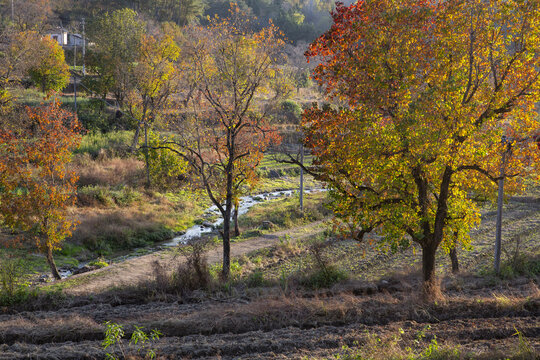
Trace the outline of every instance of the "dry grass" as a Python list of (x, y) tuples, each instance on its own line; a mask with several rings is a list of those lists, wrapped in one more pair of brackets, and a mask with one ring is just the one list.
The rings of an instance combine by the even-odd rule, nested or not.
[(75, 156), (71, 165), (73, 169), (79, 177), (78, 184), (80, 186), (100, 185), (105, 186), (117, 186), (122, 185), (137, 186), (142, 183), (144, 175), (144, 163), (134, 158), (100, 158), (93, 160), (89, 154), (80, 154)]
[(21, 316), (11, 320), (0, 322), (0, 343), (10, 344), (16, 342), (44, 343), (49, 342), (55, 342), (76, 341), (82, 338), (88, 340), (99, 339), (103, 338), (103, 331), (102, 327), (89, 317), (76, 315), (68, 315), (42, 319), (38, 317), (25, 318)]
[(101, 252), (105, 253), (113, 248), (124, 248), (135, 247), (142, 244), (128, 244), (136, 233), (147, 230), (151, 231), (164, 228), (152, 216), (133, 208), (125, 209), (94, 209), (78, 212), (79, 224), (71, 237), (70, 242), (84, 245), (89, 249), (94, 251), (102, 247)]

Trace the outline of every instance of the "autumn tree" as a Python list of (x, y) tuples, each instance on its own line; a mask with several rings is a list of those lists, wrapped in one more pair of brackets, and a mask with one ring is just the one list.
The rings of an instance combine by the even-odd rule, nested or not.
[[(349, 6), (339, 4), (334, 12), (332, 28), (311, 44), (305, 56), (322, 61), (314, 70), (314, 78), (324, 89), (329, 100), (342, 106), (313, 107), (304, 113), (304, 128), (307, 143), (315, 156), (313, 172), (329, 183), (336, 213), (342, 220), (359, 226), (358, 238), (371, 231), (380, 232), (383, 243), (394, 249), (409, 246), (412, 240), (421, 246), (425, 298), (438, 296), (434, 256), (439, 246), (449, 250), (456, 244), (469, 244), (469, 230), (480, 222), (480, 212), (474, 197), (493, 197), (495, 184), (499, 177), (502, 154), (510, 145), (512, 149), (504, 165), (507, 176), (506, 189), (512, 191), (522, 189), (522, 176), (539, 171), (540, 157), (535, 144), (530, 139), (540, 126), (534, 106), (539, 100), (540, 38), (540, 3), (536, 1), (431, 0), (379, 1), (361, 0)], [(507, 135), (509, 142), (501, 144), (501, 135)]]
[(137, 122), (132, 149), (137, 145), (141, 128), (144, 133), (144, 145), (142, 149), (145, 155), (146, 171), (146, 186), (150, 187), (150, 175), (148, 135), (151, 126), (160, 116), (162, 111), (167, 108), (169, 98), (175, 89), (177, 73), (174, 64), (180, 53), (180, 49), (170, 36), (164, 36), (160, 39), (145, 35), (141, 39), (140, 51), (132, 74), (134, 87), (127, 93), (125, 104), (127, 111)]
[(68, 207), (74, 204), (77, 178), (66, 166), (71, 159), (72, 150), (78, 146), (81, 140), (78, 121), (74, 115), (60, 108), (59, 104), (55, 102), (46, 106), (27, 109), (29, 120), (28, 128), (16, 132), (4, 129), (0, 130), (0, 214), (4, 225), (16, 230), (20, 230), (33, 234), (38, 249), (45, 255), (54, 277), (60, 279), (53, 256), (53, 251), (59, 249), (62, 241), (71, 234), (75, 224), (67, 215)]
[(221, 233), (223, 241), (223, 278), (228, 278), (230, 271), (230, 226), (232, 211), (241, 186), (255, 179), (255, 170), (268, 146), (278, 141), (276, 133), (270, 129), (267, 115), (258, 100), (266, 92), (270, 95), (270, 80), (279, 74), (276, 64), (281, 58), (284, 43), (276, 27), (271, 25), (255, 33), (249, 31), (246, 22), (241, 20), (239, 11), (231, 18), (222, 20), (214, 19), (208, 27), (193, 26), (187, 29), (181, 45), (183, 62), (182, 74), (187, 74), (186, 79), (195, 85), (195, 95), (186, 101), (187, 107), (181, 111), (172, 125), (176, 130), (176, 140), (168, 145), (186, 160), (210, 199), (218, 209), (223, 219), (223, 229)]
[(70, 77), (69, 67), (65, 60), (64, 51), (57, 42), (48, 37), (43, 37), (37, 45), (38, 47), (35, 64), (29, 68), (29, 73), (33, 81), (40, 87), (42, 92), (59, 91), (63, 89), (68, 85)]

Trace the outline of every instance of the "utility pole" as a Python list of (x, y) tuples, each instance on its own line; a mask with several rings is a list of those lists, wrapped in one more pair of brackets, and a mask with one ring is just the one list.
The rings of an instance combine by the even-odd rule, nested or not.
[(74, 43), (74, 67), (73, 71), (74, 91), (74, 102), (75, 114), (77, 114), (77, 86), (76, 67), (76, 62), (77, 50), (76, 43)]
[(82, 18), (82, 28), (83, 36), (82, 41), (83, 39), (82, 56), (83, 66), (82, 71), (84, 77), (86, 75), (85, 66), (85, 56), (86, 48), (85, 50), (86, 45), (85, 32), (85, 18)]
[(507, 157), (511, 149), (511, 141), (505, 136), (503, 136), (501, 141), (506, 147), (503, 152), (501, 166), (500, 171), (500, 175), (498, 183), (498, 192), (497, 215), (496, 229), (495, 250), (494, 265), (495, 273), (498, 275), (500, 271), (501, 246), (502, 222), (503, 201), (504, 193), (504, 185), (505, 169)]
[(11, 18), (13, 24), (14, 22), (14, 0), (11, 0)]

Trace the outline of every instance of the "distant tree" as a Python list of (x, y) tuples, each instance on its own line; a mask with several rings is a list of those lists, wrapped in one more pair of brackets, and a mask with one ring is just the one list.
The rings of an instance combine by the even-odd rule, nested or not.
[(31, 31), (20, 32), (10, 28), (6, 28), (0, 34), (2, 51), (0, 51), (0, 112), (6, 111), (12, 104), (12, 98), (10, 88), (15, 84), (19, 84), (28, 74), (29, 69), (33, 66), (37, 65), (40, 55), (39, 46), (35, 46), (40, 43), (40, 37), (37, 32)]
[(74, 115), (61, 109), (57, 102), (45, 106), (27, 109), (30, 125), (25, 129), (14, 132), (4, 128), (0, 130), (0, 215), (4, 225), (16, 230), (22, 230), (34, 235), (35, 242), (39, 250), (44, 253), (53, 275), (56, 279), (60, 278), (53, 256), (53, 251), (59, 249), (63, 240), (70, 235), (76, 223), (67, 216), (68, 207), (74, 205), (77, 177), (65, 166), (70, 162), (73, 149), (79, 146), (80, 140), (78, 121)]
[(156, 19), (160, 21), (172, 21), (181, 26), (185, 26), (197, 21), (197, 19), (201, 17), (204, 12), (205, 4), (203, 0), (157, 0), (149, 5), (149, 9)]
[(86, 81), (91, 89), (104, 97), (111, 92), (121, 106), (128, 92), (132, 90), (134, 85), (133, 70), (140, 52), (141, 40), (146, 30), (146, 24), (139, 19), (139, 15), (131, 9), (123, 9), (101, 15), (88, 24), (88, 37), (95, 45), (88, 55), (88, 65), (91, 75), (97, 75), (97, 78), (91, 77)]
[(37, 45), (36, 56), (37, 62), (29, 68), (29, 73), (34, 83), (40, 87), (42, 92), (56, 91), (60, 91), (68, 85), (70, 77), (69, 68), (65, 60), (64, 52), (57, 42), (48, 37), (43, 37)]
[(169, 98), (176, 88), (177, 73), (173, 63), (178, 57), (181, 51), (171, 37), (166, 36), (158, 40), (151, 36), (144, 35), (141, 41), (140, 52), (136, 64), (132, 69), (133, 87), (127, 94), (124, 107), (131, 116), (137, 123), (132, 148), (136, 146), (139, 139), (140, 130), (144, 130), (144, 142), (143, 151), (145, 155), (146, 171), (146, 186), (150, 187), (150, 172), (148, 138), (148, 133), (152, 125), (160, 116), (162, 111), (166, 109), (169, 102)]
[[(47, 23), (51, 21), (54, 16), (53, 8), (51, 0), (13, 0), (13, 24), (18, 31), (22, 31), (33, 30), (41, 33), (44, 29)], [(11, 12), (12, 0), (0, 0), (0, 10), (3, 18), (11, 22)]]
[[(512, 145), (512, 151), (506, 158), (507, 190), (514, 191), (523, 187), (522, 175), (539, 173), (540, 153), (530, 139), (540, 126), (535, 106), (540, 99), (540, 2), (495, 0), (403, 1), (381, 0), (377, 1), (359, 1), (350, 6), (339, 5), (332, 15), (334, 22), (329, 30), (310, 45), (307, 56), (322, 61), (315, 69), (315, 79), (325, 90), (329, 101), (341, 101), (343, 107), (310, 108), (304, 115), (304, 130), (314, 157), (315, 170), (330, 186), (335, 212), (342, 220), (357, 225), (359, 239), (371, 230), (383, 235), (381, 241), (392, 249), (409, 246), (412, 240), (421, 246), (425, 298), (432, 299), (440, 292), (436, 279), (435, 253), (440, 246), (450, 251), (457, 244), (469, 244), (470, 230), (479, 223), (480, 215), (474, 196), (492, 197), (500, 172), (502, 154)], [(501, 144), (501, 135), (507, 135), (511, 143)]]
[(267, 115), (258, 102), (259, 97), (271, 91), (270, 81), (281, 70), (275, 65), (281, 61), (284, 43), (276, 27), (270, 26), (254, 33), (248, 30), (250, 25), (240, 19), (242, 13), (236, 13), (235, 17), (222, 20), (214, 19), (208, 27), (193, 26), (187, 29), (181, 46), (183, 63), (182, 74), (187, 74), (185, 80), (196, 85), (196, 95), (187, 100), (188, 107), (181, 111), (171, 126), (176, 129), (176, 139), (168, 145), (186, 160), (210, 199), (219, 210), (224, 221), (221, 235), (223, 239), (223, 278), (228, 278), (230, 271), (230, 226), (232, 211), (241, 193), (241, 187), (256, 178), (256, 168), (262, 158), (264, 150), (270, 145), (279, 141), (276, 133), (271, 129)]

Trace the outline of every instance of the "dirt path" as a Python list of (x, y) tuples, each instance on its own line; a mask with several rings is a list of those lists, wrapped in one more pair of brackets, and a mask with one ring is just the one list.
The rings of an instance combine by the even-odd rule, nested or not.
[[(152, 265), (156, 260), (165, 263), (172, 261), (175, 255), (170, 249), (168, 249), (134, 258), (93, 271), (73, 276), (54, 284), (66, 283), (66, 288), (65, 293), (73, 295), (80, 295), (94, 293), (98, 293), (117, 286), (133, 285), (143, 281), (151, 279), (153, 272)], [(281, 231), (240, 242), (231, 244), (231, 257), (237, 257), (263, 248), (270, 247), (279, 242), (280, 237), (288, 235), (297, 240), (303, 239), (316, 233), (322, 230), (323, 221), (319, 221), (313, 223)], [(223, 254), (222, 247), (218, 246), (208, 252), (207, 257), (210, 264), (218, 263), (222, 260)], [(185, 258), (179, 257), (175, 261), (185, 261)]]

